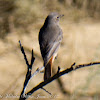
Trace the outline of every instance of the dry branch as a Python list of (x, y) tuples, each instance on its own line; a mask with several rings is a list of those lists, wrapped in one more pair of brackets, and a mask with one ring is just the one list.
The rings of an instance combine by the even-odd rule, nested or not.
[[(25, 61), (26, 61), (27, 66), (27, 70), (26, 79), (25, 80), (23, 89), (20, 96), (19, 100), (25, 100), (30, 96), (36, 91), (39, 89), (42, 89), (50, 94), (52, 93), (50, 93), (43, 88), (44, 86), (50, 83), (63, 75), (67, 74), (77, 69), (86, 67), (94, 65), (100, 64), (100, 62), (93, 62), (85, 64), (76, 65), (76, 63), (73, 63), (70, 68), (68, 68), (62, 71), (60, 71), (60, 67), (58, 67), (58, 70), (56, 74), (47, 80), (42, 82), (36, 86), (28, 92), (25, 94), (25, 90), (28, 83), (32, 76), (31, 72), (32, 68), (32, 66), (34, 63), (35, 57), (34, 59), (33, 51), (32, 49), (32, 53), (31, 64), (29, 64), (27, 58), (25, 54), (24, 49), (22, 46), (20, 41), (19, 41), (22, 53), (23, 53)], [(40, 67), (42, 68), (35, 70), (39, 72), (35, 72), (36, 73), (41, 72), (39, 71), (43, 69), (43, 67)], [(33, 74), (34, 77), (34, 72)]]
[(27, 72), (26, 77), (24, 83), (23, 89), (21, 93), (20, 98), (23, 98), (24, 97), (26, 86), (27, 88), (28, 83), (31, 78), (32, 74), (31, 75), (32, 67), (32, 66), (35, 60), (33, 53), (33, 49), (32, 51), (31, 64), (28, 63), (30, 62), (28, 62), (26, 54), (25, 54), (23, 46), (22, 47), (20, 40), (19, 42), (22, 54), (24, 55), (24, 57), (27, 67)]

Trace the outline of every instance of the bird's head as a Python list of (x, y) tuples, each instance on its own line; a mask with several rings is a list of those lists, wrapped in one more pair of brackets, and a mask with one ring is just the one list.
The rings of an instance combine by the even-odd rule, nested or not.
[(59, 19), (63, 16), (65, 15), (61, 15), (56, 12), (53, 12), (51, 13), (47, 16), (46, 21), (50, 24), (59, 24)]

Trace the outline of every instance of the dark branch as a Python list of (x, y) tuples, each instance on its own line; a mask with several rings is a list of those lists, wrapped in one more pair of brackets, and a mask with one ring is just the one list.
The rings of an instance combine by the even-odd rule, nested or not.
[[(23, 45), (22, 47), (20, 40), (19, 42), (21, 51), (24, 57), (27, 67), (27, 71), (24, 83), (22, 91), (20, 95), (20, 96), (19, 100), (24, 100), (25, 96), (25, 91), (28, 84), (31, 78), (44, 69), (44, 67), (43, 65), (40, 69), (39, 67), (32, 75), (32, 67), (34, 63), (35, 59), (34, 54), (32, 49), (31, 63), (29, 65), (28, 59), (27, 61), (27, 57), (24, 50)], [(42, 87), (43, 90), (50, 94), (50, 93), (43, 88)]]
[(91, 63), (79, 65), (76, 66), (75, 70), (79, 68), (86, 67), (94, 65), (100, 64), (100, 62), (91, 62)]
[(39, 89), (43, 88), (44, 86), (50, 83), (61, 76), (65, 74), (67, 74), (77, 69), (90, 66), (98, 64), (100, 64), (100, 62), (90, 62), (92, 63), (78, 65), (75, 65), (75, 63), (72, 64), (70, 68), (67, 69), (60, 72), (58, 72), (53, 76), (49, 79), (45, 81), (42, 82), (31, 90), (27, 93), (26, 93), (24, 98), (23, 99), (23, 100), (27, 99), (31, 94), (32, 96), (32, 92), (33, 93)]
[(19, 43), (20, 45), (21, 51), (24, 56), (25, 61), (28, 67), (29, 67), (29, 64), (25, 53), (24, 50), (23, 45), (22, 47), (21, 43), (19, 39)]
[(24, 56), (25, 61), (27, 65), (27, 72), (26, 77), (24, 83), (23, 89), (20, 96), (19, 100), (25, 100), (26, 99), (36, 91), (39, 89), (42, 89), (48, 93), (51, 94), (51, 93), (47, 91), (47, 90), (43, 88), (44, 86), (50, 83), (56, 79), (60, 77), (65, 74), (67, 74), (77, 69), (90, 66), (100, 64), (100, 62), (93, 62), (85, 64), (76, 65), (74, 62), (71, 66), (71, 67), (66, 69), (62, 71), (60, 71), (60, 67), (58, 67), (58, 70), (56, 74), (47, 80), (42, 82), (38, 85), (25, 94), (25, 90), (28, 84), (28, 83), (33, 76), (36, 75), (36, 74), (44, 69), (44, 66), (40, 68), (37, 69), (32, 75), (31, 71), (32, 73), (32, 65), (33, 65), (35, 60), (33, 50), (32, 51), (31, 63), (29, 64), (28, 60), (27, 59), (26, 54), (25, 54), (23, 46), (22, 47), (20, 40), (19, 42), (22, 53)]
[(34, 53), (33, 52), (33, 48), (32, 50), (32, 54), (30, 67), (32, 70), (32, 66), (35, 60)]
[(32, 51), (31, 64), (29, 64), (25, 53), (24, 50), (23, 45), (22, 47), (20, 40), (19, 42), (20, 46), (22, 54), (23, 54), (25, 61), (27, 65), (27, 72), (26, 77), (24, 83), (23, 89), (21, 93), (20, 98), (19, 100), (22, 100), (23, 96), (24, 98), (26, 88), (30, 79), (31, 79), (32, 73), (31, 75), (32, 70), (32, 66), (35, 60), (33, 50)]
[(42, 87), (41, 89), (42, 89), (49, 94), (52, 95), (51, 93)]

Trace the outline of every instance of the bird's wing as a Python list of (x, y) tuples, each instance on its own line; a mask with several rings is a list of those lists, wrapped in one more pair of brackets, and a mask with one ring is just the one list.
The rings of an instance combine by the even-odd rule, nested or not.
[(56, 36), (54, 40), (50, 39), (53, 41), (49, 41), (45, 48), (45, 53), (44, 60), (44, 64), (47, 64), (51, 57), (56, 53), (57, 53), (58, 50), (61, 42), (62, 40), (62, 31), (60, 31), (60, 33)]

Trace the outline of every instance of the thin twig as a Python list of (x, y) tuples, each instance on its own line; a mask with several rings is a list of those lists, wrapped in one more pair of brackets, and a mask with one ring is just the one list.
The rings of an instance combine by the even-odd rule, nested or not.
[(100, 62), (89, 62), (91, 63), (84, 64), (80, 65), (82, 64), (78, 65), (76, 65), (75, 70), (79, 68), (86, 67), (94, 65), (100, 64)]
[(24, 50), (23, 46), (21, 45), (21, 41), (19, 39), (19, 43), (20, 45), (21, 51), (24, 56), (25, 61), (28, 67), (29, 67), (29, 64), (25, 53)]
[(44, 66), (40, 67), (42, 68), (37, 68), (37, 70), (32, 74), (31, 79), (33, 77), (38, 73), (44, 70)]
[(49, 94), (52, 95), (51, 93), (44, 88), (42, 86), (41, 90), (42, 89)]

